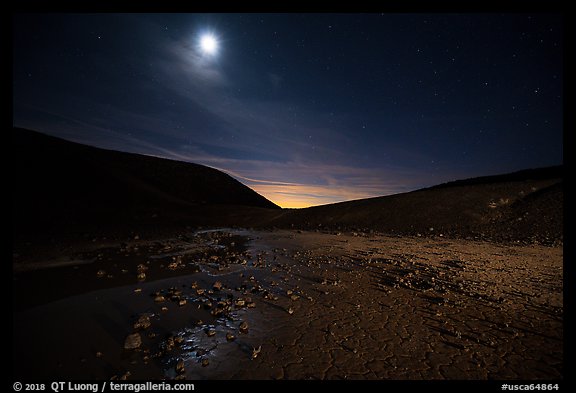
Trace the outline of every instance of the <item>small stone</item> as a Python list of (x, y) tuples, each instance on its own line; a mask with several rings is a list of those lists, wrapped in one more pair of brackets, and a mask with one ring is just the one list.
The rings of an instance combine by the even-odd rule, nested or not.
[(134, 325), (134, 329), (136, 330), (140, 329), (144, 329), (148, 328), (151, 324), (150, 319), (148, 315), (141, 315), (137, 321)]
[(142, 292), (142, 288), (135, 288), (134, 291), (136, 293), (141, 293)]
[(206, 300), (203, 304), (204, 309), (208, 310), (212, 308), (213, 304), (208, 300)]
[(183, 374), (185, 371), (185, 365), (183, 360), (179, 360), (175, 367), (176, 374)]
[(140, 236), (139, 235), (135, 235), (134, 238), (134, 240), (139, 240), (140, 238)]
[(240, 324), (239, 329), (240, 332), (246, 334), (248, 333), (248, 327), (249, 327), (247, 322), (245, 321)]
[(297, 295), (291, 295), (290, 298), (291, 300), (295, 301), (299, 299), (301, 297)]
[(255, 302), (251, 302), (247, 304), (247, 307), (250, 308), (254, 308), (256, 307), (256, 303)]
[(97, 273), (97, 277), (101, 278), (106, 276), (106, 274), (107, 274), (105, 270), (98, 270)]
[(253, 359), (257, 358), (260, 353), (262, 348), (261, 347), (260, 345), (257, 349), (255, 348), (253, 348), (252, 353), (251, 359), (253, 360)]
[(201, 288), (198, 288), (196, 292), (199, 296), (204, 294), (205, 292), (205, 290)]
[(161, 309), (161, 311), (168, 311), (168, 308), (165, 306), (164, 305)]
[(170, 337), (166, 340), (165, 345), (165, 350), (169, 352), (170, 351), (174, 348), (174, 338), (172, 337)]
[(287, 311), (291, 316), (294, 312), (293, 308), (291, 307), (289, 307)]
[(139, 348), (142, 344), (142, 342), (141, 337), (139, 333), (133, 333), (135, 334), (131, 334), (126, 337), (124, 345), (124, 349), (130, 350)]
[(138, 281), (144, 281), (146, 278), (146, 274), (143, 272), (139, 272), (141, 273), (138, 273), (137, 277)]
[(193, 289), (197, 289), (198, 285), (197, 282), (193, 282), (191, 285), (192, 290)]
[(97, 353), (96, 351), (96, 355), (95, 353), (96, 358), (101, 358), (103, 356), (102, 352), (98, 351)]
[(154, 300), (156, 301), (154, 302), (159, 302), (157, 303), (163, 302), (165, 301), (165, 297), (163, 295), (159, 295), (157, 296), (156, 296)]
[(187, 301), (186, 299), (180, 299), (178, 303), (180, 305), (178, 306), (182, 306), (186, 305)]
[(208, 337), (211, 337), (216, 335), (216, 330), (212, 329), (208, 329), (207, 331), (206, 329), (206, 335), (207, 333)]
[(131, 376), (131, 372), (129, 371), (126, 372), (126, 373), (121, 376), (120, 376), (119, 380), (126, 380)]
[(230, 342), (235, 340), (237, 338), (234, 335), (228, 332), (226, 335), (226, 340)]
[(201, 364), (203, 368), (204, 367), (206, 367), (210, 364), (209, 363), (208, 359), (203, 359)]
[(216, 281), (213, 285), (213, 289), (218, 291), (222, 289), (223, 284), (219, 281)]
[(244, 307), (246, 304), (245, 300), (241, 299), (238, 299), (235, 303), (236, 306), (239, 307)]

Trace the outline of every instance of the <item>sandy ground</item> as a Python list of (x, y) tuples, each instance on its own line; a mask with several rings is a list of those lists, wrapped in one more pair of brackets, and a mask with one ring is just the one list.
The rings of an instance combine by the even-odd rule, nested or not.
[[(134, 246), (108, 247), (80, 258), (72, 254), (67, 259), (79, 262), (74, 266), (60, 266), (58, 276), (75, 282), (59, 282), (52, 269), (17, 274), (15, 284), (37, 298), (44, 296), (30, 284), (43, 275), (54, 286), (84, 287), (89, 291), (39, 305), (22, 307), (14, 313), (14, 378), (108, 379), (113, 378), (144, 379), (497, 379), (562, 379), (563, 358), (563, 251), (561, 247), (515, 246), (463, 240), (433, 239), (290, 231), (224, 231), (170, 239), (140, 240)], [(127, 336), (136, 333), (142, 341), (125, 350)], [(136, 279), (137, 272), (148, 272), (143, 282)], [(133, 262), (124, 265), (122, 257)], [(98, 274), (105, 264), (107, 272)]]

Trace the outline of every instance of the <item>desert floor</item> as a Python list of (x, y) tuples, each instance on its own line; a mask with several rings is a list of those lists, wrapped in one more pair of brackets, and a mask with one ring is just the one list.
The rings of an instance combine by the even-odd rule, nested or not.
[(14, 267), (14, 373), (16, 378), (117, 379), (452, 379), (562, 379), (563, 354), (563, 251), (561, 247), (529, 246), (437, 238), (401, 237), (352, 233), (223, 229), (182, 234), (168, 239), (137, 238), (119, 242), (94, 239), (92, 248), (71, 249), (59, 258), (20, 262), (16, 255)]

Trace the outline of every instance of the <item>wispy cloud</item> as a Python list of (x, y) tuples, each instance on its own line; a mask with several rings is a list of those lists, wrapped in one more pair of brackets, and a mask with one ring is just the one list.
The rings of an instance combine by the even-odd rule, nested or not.
[[(150, 75), (146, 75), (146, 82), (130, 86), (130, 94), (146, 96), (146, 106), (112, 104), (115, 97), (94, 98), (87, 94), (72, 99), (65, 97), (63, 105), (45, 101), (26, 109), (42, 114), (37, 120), (15, 120), (20, 125), (38, 129), (80, 142), (118, 150), (124, 150), (202, 164), (223, 170), (283, 207), (301, 207), (397, 193), (432, 184), (438, 178), (431, 174), (379, 162), (371, 167), (362, 147), (366, 141), (358, 141), (348, 127), (346, 114), (326, 113), (286, 99), (261, 98), (257, 95), (246, 96), (238, 93), (241, 83), (230, 78), (224, 71), (217, 58), (207, 58), (198, 53), (191, 39), (154, 38), (154, 51), (134, 54), (134, 58), (150, 65)], [(269, 72), (247, 82), (257, 89), (284, 88), (287, 82), (278, 74)], [(160, 30), (139, 22), (141, 31)], [(107, 72), (115, 72), (122, 67), (118, 65)], [(148, 52), (156, 53), (153, 58)]]

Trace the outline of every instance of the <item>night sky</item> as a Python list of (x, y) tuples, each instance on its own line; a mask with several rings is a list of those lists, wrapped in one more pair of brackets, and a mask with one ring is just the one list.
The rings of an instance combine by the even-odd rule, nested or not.
[(507, 14), (75, 14), (15, 15), (13, 19), (13, 124), (81, 143), (107, 148), (199, 163), (225, 171), (282, 207), (301, 207), (403, 192), (452, 180), (562, 164), (563, 65), (562, 16), (547, 14)]

